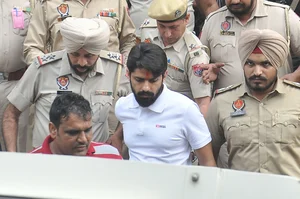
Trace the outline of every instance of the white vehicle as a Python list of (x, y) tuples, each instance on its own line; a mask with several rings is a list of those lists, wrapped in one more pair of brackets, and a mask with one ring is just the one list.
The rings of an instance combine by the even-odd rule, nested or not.
[(300, 199), (300, 183), (299, 179), (293, 177), (245, 172), (215, 168), (191, 166), (177, 166), (161, 164), (151, 164), (138, 162), (82, 157), (68, 156), (12, 153), (2, 152), (0, 155), (0, 199), (40, 198), (55, 199), (157, 199)]

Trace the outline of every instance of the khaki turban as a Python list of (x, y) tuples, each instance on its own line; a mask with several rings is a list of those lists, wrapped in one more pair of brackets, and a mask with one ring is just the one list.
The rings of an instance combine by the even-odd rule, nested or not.
[(63, 42), (66, 49), (68, 53), (72, 53), (82, 48), (83, 49), (92, 54), (99, 55), (101, 50), (105, 49), (108, 44), (110, 34), (110, 30), (108, 24), (104, 20), (96, 18), (92, 19), (83, 18), (67, 17), (61, 24), (60, 31), (63, 38)]
[(286, 59), (289, 52), (289, 48), (286, 39), (284, 38), (278, 33), (274, 31), (270, 30), (262, 30), (254, 29), (252, 30), (248, 30), (242, 33), (239, 39), (238, 43), (238, 47), (239, 55), (241, 62), (242, 66), (243, 66), (250, 55), (256, 47), (259, 47), (262, 52), (270, 62), (273, 66), (277, 68), (282, 66)]

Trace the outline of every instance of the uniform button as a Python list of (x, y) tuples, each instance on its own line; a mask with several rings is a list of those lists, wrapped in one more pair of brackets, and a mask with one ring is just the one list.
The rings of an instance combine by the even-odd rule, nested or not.
[(286, 127), (288, 123), (286, 122), (284, 122), (284, 124)]
[(261, 168), (266, 169), (267, 168), (265, 164), (263, 164), (262, 163)]
[(260, 142), (259, 145), (262, 147), (264, 147), (264, 143)]
[(263, 121), (260, 121), (259, 124), (262, 125), (263, 125)]
[(239, 127), (241, 125), (238, 123), (236, 123), (236, 126)]
[(260, 103), (260, 106), (264, 106), (264, 103)]

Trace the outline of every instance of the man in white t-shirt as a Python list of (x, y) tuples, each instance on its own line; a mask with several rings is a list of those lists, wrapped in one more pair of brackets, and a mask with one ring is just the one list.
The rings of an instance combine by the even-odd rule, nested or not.
[[(212, 154), (211, 141), (211, 136), (204, 119), (196, 103), (183, 95), (170, 90), (162, 83), (166, 76), (167, 64), (167, 58), (165, 52), (158, 46), (154, 44), (142, 43), (132, 48), (130, 52), (127, 63), (129, 79), (133, 93), (118, 100), (115, 110), (116, 115), (122, 125), (119, 125), (118, 129), (123, 128), (124, 136), (124, 140), (129, 149), (130, 160), (149, 162), (166, 163), (180, 165), (191, 165), (190, 153), (193, 149), (201, 165), (210, 166), (215, 166), (215, 162)], [(120, 134), (114, 134), (117, 136), (121, 137)]]

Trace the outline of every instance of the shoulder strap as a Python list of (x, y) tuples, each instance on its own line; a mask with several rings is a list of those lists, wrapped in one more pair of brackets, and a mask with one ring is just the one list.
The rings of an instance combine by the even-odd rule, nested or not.
[(283, 80), (284, 83), (294, 87), (300, 88), (300, 83), (287, 80)]
[(238, 87), (242, 85), (242, 83), (234, 85), (232, 85), (228, 86), (224, 88), (222, 88), (215, 90), (214, 95), (214, 97), (219, 94), (224, 93)]
[(184, 66), (186, 69), (191, 58), (202, 55), (202, 50), (206, 52), (210, 58), (210, 53), (209, 48), (204, 45), (199, 45), (199, 41), (198, 41), (190, 34), (194, 34), (190, 32), (186, 34), (185, 33), (184, 38), (185, 42), (189, 52), (188, 53), (185, 58), (184, 65)]
[(156, 28), (157, 26), (156, 20), (151, 18), (148, 18), (144, 20), (140, 27), (141, 28)]
[(101, 50), (100, 55), (101, 58), (107, 59), (109, 60), (117, 63), (123, 65), (123, 55), (117, 52), (113, 52), (104, 50)]
[(189, 52), (190, 58), (192, 58), (196, 56), (200, 56), (202, 54), (202, 50), (205, 51), (210, 57), (210, 53), (209, 50), (206, 46), (199, 44), (199, 40), (198, 42), (195, 37), (191, 34), (194, 34), (190, 32), (184, 35), (184, 39)]
[(39, 56), (35, 59), (35, 63), (37, 67), (40, 67), (46, 64), (62, 59), (63, 55), (64, 55), (65, 51), (56, 51), (51, 53), (50, 53), (40, 56)]
[(100, 57), (117, 63), (117, 68), (115, 78), (113, 94), (113, 97), (116, 98), (117, 96), (118, 91), (119, 87), (120, 79), (121, 77), (123, 64), (124, 58), (122, 54), (116, 52), (112, 52), (103, 50), (100, 53)]

